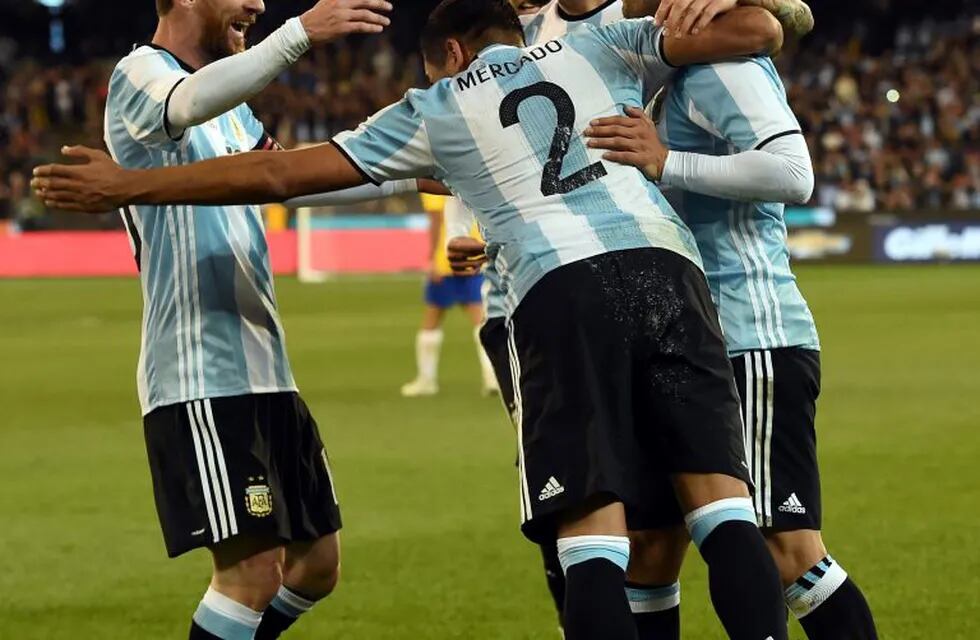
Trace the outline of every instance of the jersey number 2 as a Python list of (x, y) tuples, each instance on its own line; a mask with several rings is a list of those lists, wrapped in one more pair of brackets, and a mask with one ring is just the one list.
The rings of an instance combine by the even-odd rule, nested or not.
[(576, 117), (575, 106), (569, 94), (559, 86), (550, 82), (542, 81), (524, 88), (516, 90), (507, 95), (501, 103), (499, 115), (502, 126), (507, 128), (518, 123), (520, 119), (518, 112), (519, 106), (527, 99), (538, 96), (546, 98), (552, 102), (557, 112), (557, 124), (548, 159), (544, 167), (540, 191), (546, 196), (569, 193), (607, 175), (607, 171), (601, 162), (597, 162), (565, 178), (560, 178), (564, 160), (569, 150)]

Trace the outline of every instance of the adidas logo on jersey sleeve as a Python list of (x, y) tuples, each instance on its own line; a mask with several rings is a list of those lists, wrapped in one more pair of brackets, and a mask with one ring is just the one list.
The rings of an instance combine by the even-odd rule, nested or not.
[(539, 501), (544, 501), (556, 497), (565, 491), (565, 489), (552, 475), (548, 481), (544, 488), (539, 495)]
[(798, 514), (806, 514), (806, 509), (802, 503), (794, 492), (787, 499), (783, 504), (778, 507), (779, 512)]

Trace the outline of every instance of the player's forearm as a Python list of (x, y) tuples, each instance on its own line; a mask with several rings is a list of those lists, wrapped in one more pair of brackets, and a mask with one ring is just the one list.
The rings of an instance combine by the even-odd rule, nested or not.
[(180, 166), (155, 169), (130, 171), (116, 188), (120, 191), (113, 199), (124, 204), (189, 204), (210, 205), (259, 204), (284, 201), (308, 194), (350, 188), (366, 183), (365, 178), (330, 144), (305, 149), (280, 152), (251, 152)]
[(798, 38), (807, 34), (814, 29), (814, 19), (810, 7), (801, 0), (739, 0), (739, 4), (743, 6), (754, 6), (763, 8), (772, 13), (781, 24), (785, 32), (789, 33)]
[(660, 184), (710, 196), (736, 200), (766, 202), (805, 203), (810, 199), (814, 185), (813, 167), (802, 135), (784, 136), (771, 142), (762, 150), (752, 150), (728, 156), (715, 156), (686, 152), (669, 151)]
[(284, 70), (290, 66), (310, 48), (310, 41), (299, 18), (292, 18), (259, 44), (242, 53), (219, 60), (200, 69), (180, 83), (171, 94), (167, 109), (167, 120), (171, 134), (175, 136), (186, 129), (206, 122), (244, 103), (259, 93)]
[(290, 207), (320, 207), (353, 205), (407, 193), (414, 193), (418, 191), (417, 181), (413, 179), (406, 179), (386, 182), (380, 185), (366, 184), (348, 189), (302, 196), (287, 200), (284, 204)]
[(706, 28), (695, 35), (682, 38), (664, 38), (662, 42), (666, 61), (673, 66), (685, 66), (695, 64), (716, 62), (739, 56), (759, 54), (773, 55), (783, 47), (783, 29), (772, 13), (757, 7), (739, 7), (717, 18)]

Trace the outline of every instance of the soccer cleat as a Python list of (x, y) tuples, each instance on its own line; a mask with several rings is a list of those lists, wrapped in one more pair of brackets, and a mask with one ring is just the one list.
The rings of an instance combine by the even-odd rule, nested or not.
[(401, 387), (401, 395), (404, 397), (419, 397), (432, 396), (438, 394), (439, 390), (437, 382), (421, 378), (417, 378)]

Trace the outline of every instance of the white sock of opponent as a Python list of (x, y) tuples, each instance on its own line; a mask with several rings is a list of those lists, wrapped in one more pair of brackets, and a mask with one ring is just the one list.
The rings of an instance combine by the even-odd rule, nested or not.
[(440, 328), (432, 330), (420, 330), (416, 339), (416, 355), (418, 374), (418, 379), (434, 383), (438, 380), (438, 371), (441, 348), (443, 341), (443, 332)]

